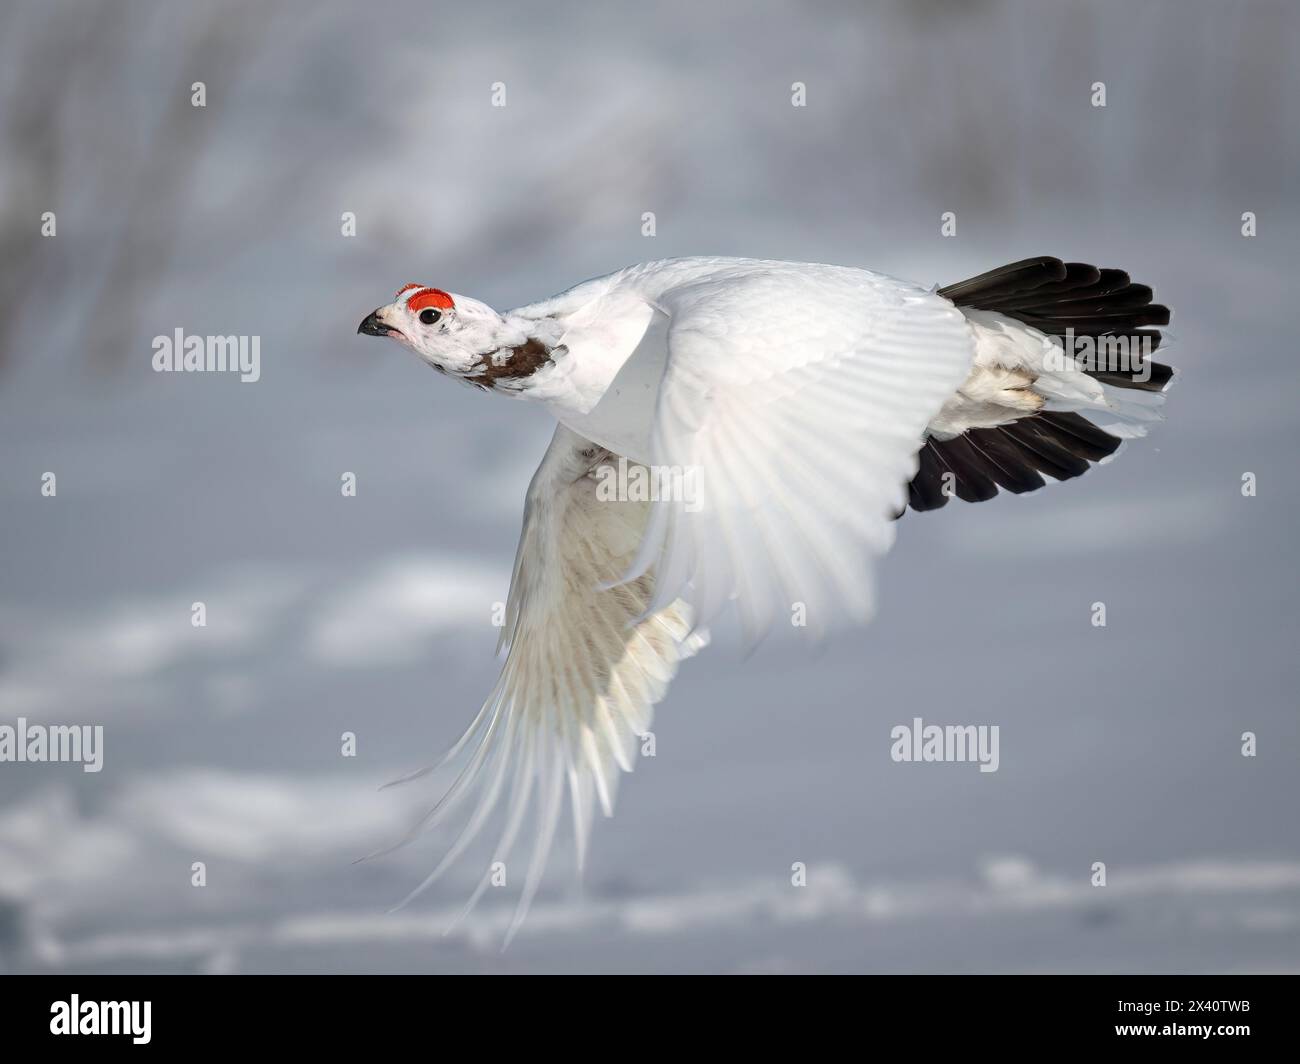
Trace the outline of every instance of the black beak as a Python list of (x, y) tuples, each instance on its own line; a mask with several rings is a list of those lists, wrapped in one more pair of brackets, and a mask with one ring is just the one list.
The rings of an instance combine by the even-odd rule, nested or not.
[(384, 323), (378, 318), (378, 310), (370, 314), (362, 321), (357, 330), (358, 334), (373, 336), (386, 337), (392, 328)]

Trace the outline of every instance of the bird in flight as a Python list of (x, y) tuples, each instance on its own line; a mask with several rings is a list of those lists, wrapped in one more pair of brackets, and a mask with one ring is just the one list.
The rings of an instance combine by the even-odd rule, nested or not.
[[(738, 258), (690, 257), (635, 265), (504, 314), (470, 297), (411, 283), (361, 321), (358, 333), (397, 340), (439, 372), (484, 391), (546, 405), (559, 424), (528, 488), (500, 643), (507, 654), (496, 686), (448, 758), (463, 765), (441, 801), (404, 841), (470, 804), (460, 835), (413, 897), (431, 884), (473, 843), (504, 798), (504, 826), (490, 864), (506, 861), (533, 806), (532, 850), (507, 942), (518, 928), (537, 889), (568, 796), (580, 869), (595, 809), (611, 816), (620, 772), (630, 772), (653, 711), (680, 664), (707, 643), (707, 627), (730, 604), (748, 645), (795, 616), (813, 635), (870, 617), (873, 607), (872, 562), (890, 548), (902, 512), (937, 510), (954, 497), (971, 503), (1079, 476), (1157, 420), (1172, 369), (1150, 359), (1170, 312), (1123, 271), (1045, 257), (1028, 258), (947, 287), (930, 289), (859, 268)], [(489, 868), (465, 911), (492, 881)]]

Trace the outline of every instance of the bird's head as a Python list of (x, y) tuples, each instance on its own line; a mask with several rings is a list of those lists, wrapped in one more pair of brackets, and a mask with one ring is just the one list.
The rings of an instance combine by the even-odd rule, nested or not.
[(434, 288), (411, 283), (398, 290), (394, 301), (371, 312), (358, 327), (358, 334), (391, 338), (411, 348), (426, 362), (443, 372), (474, 381), (494, 353), (524, 344), (527, 338), (522, 329), (482, 302)]

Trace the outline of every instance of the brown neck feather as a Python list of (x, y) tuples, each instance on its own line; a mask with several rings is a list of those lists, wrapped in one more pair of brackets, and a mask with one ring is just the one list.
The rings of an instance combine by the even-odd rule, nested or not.
[(553, 350), (535, 338), (529, 338), (523, 345), (508, 349), (506, 357), (498, 363), (493, 362), (493, 354), (481, 356), (479, 363), (474, 368), (474, 372), (464, 379), (487, 389), (494, 388), (500, 382), (514, 381), (529, 377), (551, 360)]

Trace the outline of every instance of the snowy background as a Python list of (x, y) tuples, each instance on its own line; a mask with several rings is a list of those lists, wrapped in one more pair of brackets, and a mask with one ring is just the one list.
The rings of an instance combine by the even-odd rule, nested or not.
[[(1289, 323), (1296, 297), (1300, 10), (1287, 3), (572, 4), (16, 2), (0, 10), (0, 719), (105, 725), (105, 767), (0, 764), (0, 971), (1271, 971), (1300, 969), (1300, 714), (1297, 703), (1300, 362)], [(1102, 471), (1029, 496), (905, 517), (884, 569), (880, 618), (815, 655), (778, 640), (745, 663), (727, 640), (684, 667), (656, 717), (657, 755), (623, 783), (615, 820), (598, 822), (583, 882), (561, 843), (524, 931), (500, 954), (515, 891), (491, 892), (460, 930), (442, 935), (487, 859), (480, 853), (408, 910), (385, 914), (434, 864), (449, 839), (437, 834), (377, 862), (351, 863), (400, 833), (440, 793), (436, 779), (381, 792), (378, 785), (437, 758), (471, 718), (496, 676), (491, 604), (505, 597), (525, 486), (552, 430), (545, 412), (451, 386), (398, 347), (355, 336), (356, 323), (404, 282), (421, 281), (513, 307), (638, 260), (701, 252), (838, 262), (942, 284), (1040, 252), (1126, 268), (1175, 310), (1166, 354), (1181, 370), (1165, 424)], [(911, 719), (1001, 726), (1001, 769), (891, 763), (889, 729)], [(151, 372), (151, 338), (175, 330), (262, 337), (262, 380)], [(39, 236), (41, 212), (57, 212), (57, 238)], [(357, 498), (340, 497), (341, 472), (358, 474)], [(957, 237), (940, 237), (941, 212), (957, 212)], [(342, 732), (357, 733), (358, 757), (339, 756)], [(340, 236), (341, 212), (356, 211), (358, 236)], [(1092, 602), (1107, 603), (1108, 627), (1089, 625)], [(1240, 756), (1242, 732), (1258, 734), (1258, 757)], [(1107, 862), (1108, 886), (1090, 886), (1092, 862)], [(190, 626), (193, 601), (207, 603), (208, 627)], [(58, 497), (40, 496), (43, 472), (57, 472)], [(1107, 108), (1090, 106), (1092, 82), (1106, 82)], [(207, 887), (191, 887), (191, 862), (206, 862)], [(1258, 236), (1241, 236), (1242, 212), (1257, 212)], [(790, 886), (792, 863), (808, 865), (808, 887)], [(807, 83), (807, 107), (791, 107), (793, 81)], [(506, 83), (507, 107), (490, 107), (492, 83)], [(197, 80), (207, 83), (207, 108), (189, 105)], [(656, 212), (657, 236), (641, 236), (642, 212)]]

